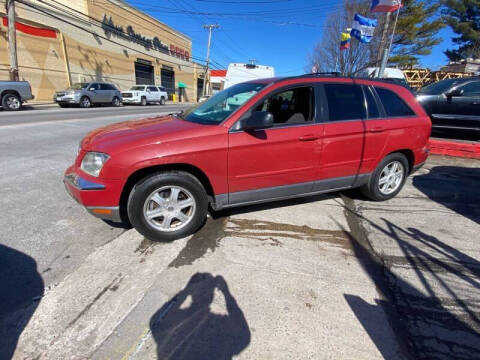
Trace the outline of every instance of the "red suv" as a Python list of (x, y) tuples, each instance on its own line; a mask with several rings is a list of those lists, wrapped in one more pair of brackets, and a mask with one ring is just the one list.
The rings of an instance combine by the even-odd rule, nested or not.
[(115, 124), (91, 132), (82, 140), (75, 164), (67, 169), (64, 182), (69, 193), (95, 216), (113, 221), (128, 221), (147, 238), (155, 240), (170, 240), (190, 234), (197, 230), (205, 219), (209, 205), (213, 210), (359, 187), (371, 199), (379, 201), (390, 199), (400, 191), (407, 177), (425, 162), (429, 152), (427, 144), (431, 129), (430, 119), (408, 89), (388, 82), (314, 75), (305, 75), (300, 77), (264, 79), (238, 84), (223, 91), (183, 113)]

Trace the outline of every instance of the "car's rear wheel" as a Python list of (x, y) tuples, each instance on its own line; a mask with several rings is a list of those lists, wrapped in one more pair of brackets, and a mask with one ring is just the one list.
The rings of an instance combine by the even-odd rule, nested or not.
[(142, 96), (140, 105), (142, 106), (146, 106), (147, 104), (147, 100), (144, 96), (143, 98)]
[(192, 175), (184, 172), (166, 172), (153, 175), (145, 178), (135, 185), (128, 199), (127, 210), (129, 220), (136, 230), (150, 240), (159, 241), (168, 241), (177, 239), (191, 234), (197, 230), (205, 220), (208, 204), (206, 193), (201, 183)]
[(160, 105), (165, 105), (165, 99), (163, 96), (160, 101)]
[(112, 101), (112, 105), (115, 107), (119, 107), (121, 104), (121, 103), (119, 98), (115, 96)]
[(79, 104), (81, 108), (90, 108), (92, 104), (91, 105), (91, 101), (87, 96), (83, 96), (80, 100), (80, 102)]
[(362, 193), (370, 199), (376, 201), (383, 201), (388, 200), (396, 196), (401, 190), (405, 182), (409, 172), (409, 166), (408, 161), (404, 155), (400, 153), (393, 153), (383, 159), (372, 174), (368, 183), (362, 187)]
[(20, 98), (15, 94), (5, 94), (2, 99), (2, 108), (8, 111), (18, 111), (21, 107), (22, 104)]

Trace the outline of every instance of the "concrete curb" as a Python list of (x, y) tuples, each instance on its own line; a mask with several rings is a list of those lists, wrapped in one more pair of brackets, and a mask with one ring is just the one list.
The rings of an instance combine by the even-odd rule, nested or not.
[(444, 140), (430, 139), (429, 143), (431, 154), (452, 156), (457, 157), (467, 158), (480, 159), (480, 143), (466, 142), (460, 142), (451, 140)]

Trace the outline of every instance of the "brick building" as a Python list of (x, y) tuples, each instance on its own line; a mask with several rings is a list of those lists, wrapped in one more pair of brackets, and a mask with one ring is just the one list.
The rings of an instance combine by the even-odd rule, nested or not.
[[(123, 90), (137, 84), (155, 84), (165, 86), (171, 95), (180, 81), (187, 85), (186, 94), (189, 101), (195, 100), (203, 82), (204, 67), (191, 60), (192, 42), (189, 37), (127, 4), (121, 0), (24, 0), (16, 2), (17, 49), (20, 79), (30, 81), (36, 100), (51, 100), (54, 92), (64, 88), (73, 83), (93, 80), (111, 82)], [(5, 12), (5, 0), (0, 1), (0, 80), (6, 80), (9, 76), (9, 63), (7, 30), (8, 22)]]

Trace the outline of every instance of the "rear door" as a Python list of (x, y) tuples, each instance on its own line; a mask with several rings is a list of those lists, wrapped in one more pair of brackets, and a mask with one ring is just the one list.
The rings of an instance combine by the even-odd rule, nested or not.
[(231, 130), (229, 137), (229, 146), (228, 165), (229, 203), (241, 203), (289, 196), (312, 191), (317, 174), (319, 158), (321, 151), (321, 137), (323, 125), (316, 122), (318, 113), (315, 104), (316, 89), (311, 86), (296, 85), (292, 87), (276, 90), (255, 104), (244, 116), (248, 116), (251, 111), (267, 111), (273, 114), (275, 124), (273, 128), (248, 132), (241, 130)]
[(323, 139), (323, 147), (321, 157), (319, 180), (316, 184), (315, 190), (319, 191), (328, 189), (349, 187), (353, 184), (360, 169), (365, 143), (364, 139), (366, 111), (365, 101), (361, 86), (354, 84), (352, 80), (324, 83), (322, 87), (324, 104), (323, 109), (324, 128)]
[(100, 86), (100, 90), (98, 91), (100, 95), (99, 96), (99, 102), (105, 103), (109, 103), (112, 102), (113, 98), (113, 89), (110, 85), (103, 83), (101, 83)]
[(153, 102), (157, 102), (160, 100), (159, 97), (159, 92), (157, 87), (155, 86), (148, 86), (147, 89), (148, 98), (147, 96), (148, 101)]

